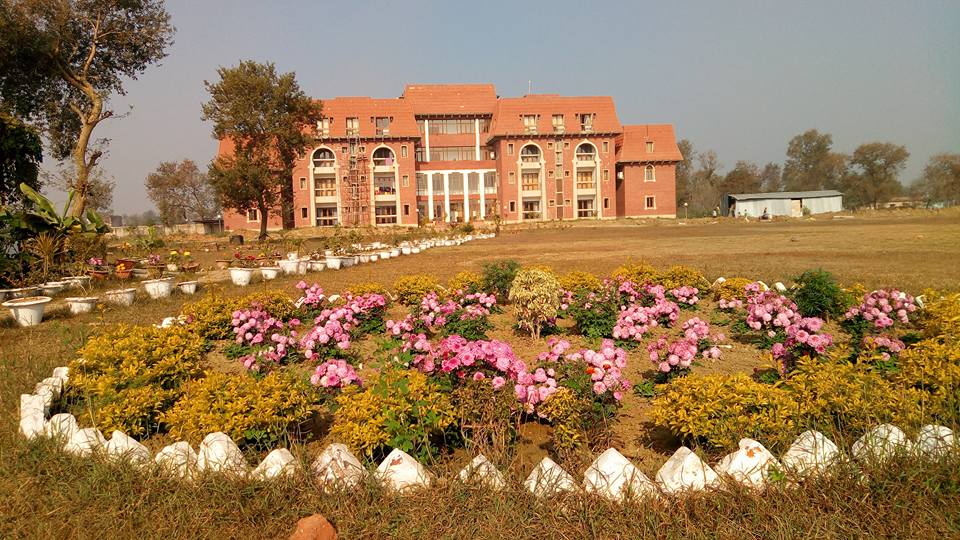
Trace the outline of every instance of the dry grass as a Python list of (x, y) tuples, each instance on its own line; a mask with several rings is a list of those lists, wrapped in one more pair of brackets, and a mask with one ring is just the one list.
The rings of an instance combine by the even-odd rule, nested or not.
[[(353, 493), (323, 496), (306, 478), (272, 485), (205, 482), (195, 486), (169, 481), (151, 472), (145, 476), (121, 467), (71, 458), (52, 451), (47, 442), (27, 444), (15, 434), (19, 394), (28, 391), (55, 366), (66, 364), (89, 334), (102, 325), (123, 322), (148, 325), (176, 312), (189, 297), (177, 296), (163, 301), (143, 301), (131, 308), (108, 308), (76, 319), (60, 314), (36, 328), (20, 329), (0, 323), (0, 411), (6, 420), (0, 424), (0, 536), (16, 538), (99, 537), (112, 533), (119, 537), (229, 538), (238, 537), (272, 538), (286, 535), (298, 517), (319, 511), (336, 521), (344, 537), (532, 538), (735, 537), (935, 537), (960, 535), (960, 464), (955, 456), (933, 463), (907, 463), (871, 470), (864, 484), (851, 472), (805, 485), (794, 491), (775, 491), (762, 496), (736, 490), (670, 502), (618, 507), (590, 499), (572, 498), (562, 505), (544, 505), (526, 496), (517, 485), (509, 496), (469, 491), (455, 483), (401, 500), (372, 487)], [(708, 277), (742, 275), (773, 281), (786, 280), (806, 269), (822, 266), (847, 283), (858, 281), (869, 287), (898, 286), (914, 293), (927, 286), (960, 289), (960, 213), (860, 216), (854, 219), (753, 223), (719, 221), (617, 223), (562, 228), (552, 225), (532, 230), (506, 231), (502, 237), (340, 271), (308, 276), (333, 292), (355, 283), (375, 281), (390, 285), (401, 274), (429, 272), (444, 280), (463, 269), (477, 270), (483, 262), (504, 258), (549, 265), (560, 272), (577, 269), (604, 275), (628, 258), (643, 259), (657, 266), (685, 264), (700, 268)], [(227, 285), (208, 285), (230, 296), (271, 288), (290, 290), (297, 279), (288, 278), (240, 289)], [(645, 434), (635, 433), (636, 457), (647, 474), (663, 454), (651, 450)], [(628, 410), (626, 416), (636, 413), (628, 431), (642, 429), (642, 409)], [(517, 341), (518, 350), (536, 347)]]

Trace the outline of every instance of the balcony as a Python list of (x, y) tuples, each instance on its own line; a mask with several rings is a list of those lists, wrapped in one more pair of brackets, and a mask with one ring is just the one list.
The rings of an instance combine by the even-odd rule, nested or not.
[(590, 191), (594, 191), (596, 188), (596, 183), (592, 181), (576, 181), (576, 188), (579, 192)]
[(588, 152), (579, 152), (575, 154), (575, 161), (588, 162), (593, 163), (595, 160), (595, 154), (591, 152), (587, 153)]

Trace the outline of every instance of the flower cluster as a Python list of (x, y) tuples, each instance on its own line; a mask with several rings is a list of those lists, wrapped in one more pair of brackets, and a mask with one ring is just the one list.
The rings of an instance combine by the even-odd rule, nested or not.
[(682, 323), (683, 337), (670, 341), (666, 336), (662, 336), (656, 341), (649, 344), (647, 348), (650, 360), (659, 371), (664, 374), (675, 374), (689, 369), (696, 358), (699, 356), (705, 359), (719, 359), (722, 353), (716, 344), (726, 339), (723, 334), (710, 335), (710, 328), (708, 323), (696, 317)]
[(255, 262), (257, 257), (253, 255), (248, 255), (244, 256), (241, 252), (234, 252), (234, 262), (235, 266), (243, 268), (251, 268), (255, 266)]
[(718, 302), (718, 309), (728, 311), (733, 311), (742, 308), (744, 304), (742, 300), (738, 299), (727, 299), (721, 298)]
[(244, 367), (252, 371), (261, 372), (269, 370), (288, 360), (288, 355), (297, 349), (297, 334), (295, 328), (299, 326), (299, 320), (291, 319), (286, 324), (266, 311), (261, 304), (255, 303), (248, 309), (233, 311), (231, 323), (236, 343), (248, 352), (239, 358)]
[(798, 356), (822, 354), (833, 343), (832, 336), (822, 332), (823, 320), (816, 317), (803, 317), (793, 301), (773, 291), (755, 289), (748, 299), (746, 324), (752, 329), (761, 332), (761, 346), (769, 346), (780, 367), (781, 374), (786, 374), (792, 367), (794, 361)]
[(864, 296), (860, 305), (850, 308), (844, 316), (848, 320), (859, 318), (871, 322), (876, 329), (882, 329), (891, 327), (897, 322), (904, 324), (910, 324), (910, 314), (915, 312), (917, 308), (914, 297), (896, 289), (881, 289), (870, 292)]
[(314, 321), (314, 326), (300, 338), (300, 346), (306, 359), (325, 358), (334, 355), (337, 351), (349, 349), (351, 345), (351, 331), (357, 323), (352, 311), (344, 306), (323, 310)]
[(890, 360), (891, 356), (899, 353), (905, 349), (905, 345), (903, 341), (893, 337), (885, 335), (867, 336), (862, 339), (862, 346), (864, 350), (877, 353), (881, 356), (884, 361)]
[(158, 254), (150, 254), (147, 258), (147, 263), (151, 266), (155, 266), (161, 264), (162, 260), (161, 256)]
[(316, 367), (315, 371), (310, 378), (311, 384), (325, 388), (342, 388), (351, 384), (361, 385), (362, 383), (353, 366), (341, 359), (332, 359), (324, 362)]
[(408, 334), (453, 335), (461, 335), (470, 339), (481, 339), (488, 328), (487, 318), (496, 305), (495, 295), (481, 292), (464, 294), (462, 291), (458, 291), (452, 296), (443, 300), (436, 292), (431, 292), (424, 296), (415, 311), (399, 321), (389, 320), (385, 324), (388, 334), (408, 341)]
[(827, 347), (831, 346), (833, 342), (831, 334), (821, 333), (823, 321), (816, 317), (798, 317), (785, 328), (786, 339), (782, 342), (774, 343), (771, 348), (772, 355), (778, 362), (781, 374), (785, 375), (792, 367), (793, 361), (798, 357), (805, 355), (812, 356), (824, 353)]
[(681, 306), (695, 306), (699, 301), (699, 289), (695, 287), (685, 285), (680, 287), (672, 289), (669, 292), (670, 296)]
[[(540, 368), (534, 374), (534, 381), (545, 384), (533, 389), (527, 388), (525, 393), (528, 397), (533, 390), (539, 394), (534, 398), (539, 399), (540, 388), (546, 386), (544, 393), (548, 396), (556, 390), (549, 390), (556, 387), (555, 374), (559, 372), (574, 387), (580, 386), (579, 378), (586, 377), (585, 385), (594, 400), (603, 400), (610, 397), (614, 402), (619, 402), (630, 387), (630, 383), (623, 375), (623, 371), (626, 367), (627, 354), (624, 350), (615, 346), (613, 340), (604, 339), (599, 350), (582, 349), (576, 352), (568, 352), (571, 346), (567, 340), (551, 338), (548, 342), (550, 349), (538, 355), (538, 361), (547, 367), (545, 374), (547, 378), (542, 381), (537, 381)], [(535, 405), (536, 401), (530, 403), (521, 399), (525, 404)], [(524, 392), (518, 390), (518, 397)]]
[(91, 266), (98, 267), (103, 266), (104, 264), (104, 259), (99, 257), (92, 257), (87, 261)]
[(537, 404), (541, 403), (557, 392), (558, 388), (555, 369), (549, 368), (538, 367), (533, 373), (523, 372), (518, 378), (514, 388), (515, 394), (519, 402), (527, 413), (533, 413), (537, 408)]
[[(660, 325), (669, 326), (679, 318), (679, 306), (666, 298), (664, 287), (657, 285), (645, 285), (641, 294), (632, 295), (639, 303), (633, 304), (621, 309), (612, 332), (613, 337), (620, 340), (626, 340), (641, 341), (650, 328)], [(625, 282), (620, 286), (631, 285), (630, 282)]]
[(412, 365), (425, 373), (451, 374), (458, 380), (472, 379), (477, 381), (489, 379), (494, 389), (499, 389), (509, 381), (515, 381), (527, 371), (526, 364), (515, 355), (509, 344), (495, 340), (485, 340), (469, 341), (458, 335), (449, 336), (443, 339), (435, 346), (422, 334), (410, 335), (403, 348), (404, 352), (410, 352), (413, 356)]
[(754, 330), (767, 330), (768, 334), (778, 329), (784, 330), (801, 316), (795, 303), (786, 297), (771, 291), (766, 291), (748, 298), (747, 315), (746, 322), (748, 326)]

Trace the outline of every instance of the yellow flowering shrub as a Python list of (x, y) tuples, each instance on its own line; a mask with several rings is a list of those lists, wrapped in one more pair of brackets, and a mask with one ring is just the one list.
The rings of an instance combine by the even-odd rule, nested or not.
[(758, 439), (768, 446), (789, 443), (785, 438), (793, 437), (797, 408), (789, 393), (778, 387), (760, 383), (743, 374), (729, 375), (692, 375), (675, 379), (663, 387), (663, 393), (654, 399), (652, 417), (657, 424), (665, 427), (682, 439), (698, 441), (717, 448), (728, 448), (735, 447), (740, 438), (747, 437)]
[(660, 283), (668, 290), (685, 286), (690, 286), (695, 287), (701, 290), (708, 288), (710, 284), (699, 270), (683, 265), (674, 265), (661, 274)]
[(743, 277), (733, 277), (727, 279), (713, 288), (714, 300), (718, 301), (721, 299), (726, 300), (743, 299), (746, 286), (754, 281)]
[(901, 352), (898, 358), (898, 369), (890, 376), (894, 382), (904, 387), (924, 392), (924, 405), (928, 408), (930, 413), (947, 421), (955, 419), (960, 411), (960, 340), (954, 339), (943, 341), (931, 338), (920, 341)]
[(535, 263), (523, 266), (522, 269), (535, 270), (539, 270), (556, 276), (556, 274), (550, 266), (545, 264), (539, 263)]
[(552, 441), (555, 449), (562, 453), (572, 451), (583, 446), (587, 438), (582, 425), (588, 406), (584, 401), (577, 397), (573, 391), (565, 387), (559, 387), (557, 391), (538, 406), (538, 413), (543, 415), (553, 426)]
[(293, 316), (296, 310), (293, 299), (285, 293), (273, 290), (251, 294), (235, 298), (228, 298), (218, 294), (211, 294), (197, 301), (185, 304), (180, 313), (187, 318), (189, 328), (194, 332), (207, 339), (214, 340), (231, 339), (233, 335), (231, 326), (232, 314), (235, 310), (247, 308), (255, 302), (262, 304), (267, 311), (276, 317), (285, 320)]
[(509, 291), (509, 299), (516, 312), (518, 326), (527, 331), (537, 340), (544, 326), (557, 317), (560, 304), (561, 294), (560, 285), (557, 279), (553, 274), (542, 270), (525, 268), (518, 272)]
[(318, 392), (305, 381), (283, 372), (272, 372), (261, 378), (255, 378), (245, 374), (230, 374), (211, 372), (204, 378), (186, 384), (182, 397), (161, 417), (173, 437), (196, 443), (212, 432), (221, 431), (242, 445), (266, 448), (283, 439), (291, 428), (311, 419), (321, 406)]
[(365, 282), (351, 285), (347, 290), (351, 294), (358, 296), (366, 294), (379, 294), (389, 298), (387, 288), (379, 282)]
[(660, 273), (652, 266), (642, 261), (639, 262), (629, 261), (614, 270), (610, 276), (620, 280), (628, 280), (638, 285), (642, 285), (648, 283), (659, 283), (660, 277)]
[(420, 459), (430, 458), (438, 453), (439, 443), (446, 430), (455, 423), (455, 409), (449, 394), (423, 373), (413, 370), (388, 369), (364, 388), (347, 386), (336, 399), (337, 407), (330, 435), (354, 450), (370, 458), (386, 447), (398, 448)]
[(459, 272), (448, 280), (448, 288), (452, 291), (462, 290), (467, 293), (473, 293), (482, 291), (483, 281), (483, 277), (480, 273), (468, 270), (464, 270)]
[(945, 293), (928, 290), (923, 292), (926, 300), (925, 308), (921, 311), (920, 324), (925, 336), (933, 338), (937, 337), (960, 340), (960, 293)]
[(424, 274), (416, 274), (414, 275), (405, 275), (398, 278), (394, 283), (393, 287), (398, 300), (402, 304), (408, 306), (418, 305), (424, 296), (430, 292), (439, 290), (439, 284), (435, 277)]
[(564, 290), (574, 292), (574, 293), (599, 291), (602, 287), (602, 281), (595, 275), (591, 273), (582, 271), (571, 271), (559, 278), (560, 285)]
[(235, 304), (235, 309), (242, 309), (247, 308), (254, 303), (258, 303), (262, 305), (264, 309), (272, 315), (282, 320), (286, 320), (295, 315), (296, 309), (293, 298), (288, 294), (282, 291), (276, 290), (265, 291), (249, 294), (239, 298)]

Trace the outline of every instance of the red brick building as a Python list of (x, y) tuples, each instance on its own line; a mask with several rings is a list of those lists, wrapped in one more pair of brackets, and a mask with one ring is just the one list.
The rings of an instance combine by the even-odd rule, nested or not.
[[(573, 97), (554, 95), (528, 95), (516, 98), (499, 98), (491, 84), (461, 85), (408, 85), (400, 98), (340, 97), (322, 101), (324, 118), (316, 127), (316, 143), (293, 171), (296, 226), (415, 225), (419, 222), (488, 220), (497, 213), (507, 222), (565, 219), (611, 219), (619, 217), (675, 217), (675, 166), (682, 160), (671, 125), (621, 125), (611, 96)], [(254, 210), (246, 215), (227, 212), (223, 218), (228, 229), (259, 228), (259, 217)], [(280, 228), (280, 216), (270, 215), (268, 227)], [(219, 153), (230, 152), (229, 144), (221, 143)]]

